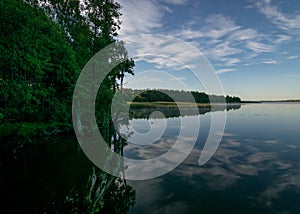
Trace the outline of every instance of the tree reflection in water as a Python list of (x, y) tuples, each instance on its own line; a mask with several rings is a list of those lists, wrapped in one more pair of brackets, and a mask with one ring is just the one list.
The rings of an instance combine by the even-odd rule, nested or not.
[[(73, 190), (66, 198), (63, 209), (69, 211), (72, 213), (123, 213), (121, 214), (129, 212), (129, 208), (135, 204), (135, 190), (131, 186), (127, 185), (126, 180), (124, 175), (123, 166), (119, 167), (122, 178), (115, 177), (101, 170), (94, 166), (91, 167), (91, 172), (88, 178), (86, 187), (83, 193)], [(120, 136), (116, 131), (112, 123), (111, 122), (108, 129), (102, 129), (101, 132), (104, 138), (112, 150), (120, 155), (123, 155), (123, 149), (126, 144), (126, 140), (120, 137)]]
[(131, 105), (130, 108), (130, 119), (149, 119), (149, 118), (151, 114), (152, 113), (156, 111), (162, 112), (165, 117), (168, 118), (176, 118), (182, 116), (186, 116), (199, 115), (197, 114), (203, 115), (210, 112), (221, 111), (225, 111), (236, 110), (242, 107), (240, 103), (232, 103), (230, 104), (216, 104), (211, 107), (212, 106), (200, 106), (196, 109), (192, 108), (187, 105), (181, 107), (181, 112), (179, 109), (176, 105), (171, 105), (171, 106), (166, 104), (158, 105)]
[(126, 180), (122, 178), (117, 178), (110, 175), (100, 170), (93, 166), (92, 171), (87, 183), (86, 190), (83, 194), (73, 190), (66, 198), (65, 202), (64, 200), (63, 212), (78, 213), (117, 213), (126, 213), (130, 210), (128, 209), (135, 204), (135, 190), (130, 186), (126, 184)]
[[(124, 213), (128, 212), (129, 208), (135, 204), (135, 190), (127, 184), (124, 176), (117, 178), (107, 174), (94, 166), (77, 146), (78, 144), (73, 136), (64, 136), (64, 138), (56, 139), (38, 139), (29, 143), (11, 141), (7, 140), (0, 147), (0, 188), (2, 193), (5, 194), (2, 198), (2, 210), (10, 210), (10, 213), (118, 213)], [(111, 123), (106, 129), (101, 130), (102, 135), (107, 143), (115, 153), (122, 155), (126, 144), (125, 140), (120, 137), (116, 132)], [(166, 114), (165, 117), (176, 117), (176, 108), (156, 109), (138, 110), (145, 115), (134, 115), (134, 118), (150, 115), (151, 112), (159, 110)], [(227, 110), (223, 108), (219, 110)]]

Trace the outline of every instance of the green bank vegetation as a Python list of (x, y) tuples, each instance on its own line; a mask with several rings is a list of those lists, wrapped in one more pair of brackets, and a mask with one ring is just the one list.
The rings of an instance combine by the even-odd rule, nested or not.
[[(48, 134), (56, 134), (72, 130), (71, 109), (72, 97), (74, 86), (82, 68), (94, 54), (113, 42), (117, 42), (119, 46), (123, 47), (123, 43), (117, 40), (117, 31), (120, 27), (120, 5), (112, 0), (91, 0), (84, 3), (78, 0), (69, 1), (59, 0), (0, 0), (0, 24), (1, 28), (0, 39), (0, 119), (1, 123), (0, 137), (17, 136), (30, 136)], [(97, 105), (99, 124), (104, 116), (109, 114), (109, 105), (114, 92), (126, 73), (133, 74), (134, 61), (129, 58), (111, 72), (102, 84), (97, 99), (106, 102)], [(100, 124), (103, 128), (106, 124)]]

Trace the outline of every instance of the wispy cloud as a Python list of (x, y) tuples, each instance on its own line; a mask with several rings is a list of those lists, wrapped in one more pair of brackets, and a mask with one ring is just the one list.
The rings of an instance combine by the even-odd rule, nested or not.
[(247, 9), (251, 9), (255, 7), (252, 5), (248, 5), (244, 8)]
[(289, 41), (293, 38), (291, 36), (285, 35), (277, 35), (277, 39), (273, 42), (277, 43), (281, 43), (285, 41)]
[(217, 39), (221, 38), (221, 37), (225, 36), (231, 32), (232, 32), (239, 29), (241, 27), (236, 25), (235, 25), (233, 21), (231, 19), (220, 14), (216, 14), (218, 15), (212, 15), (207, 18), (205, 22), (205, 27), (203, 28), (203, 32), (205, 32), (206, 37)]
[(278, 64), (278, 62), (272, 59), (270, 59), (265, 61), (261, 62), (264, 64)]
[(126, 46), (129, 51), (132, 55), (137, 56), (136, 61), (144, 60), (150, 63), (155, 64), (156, 68), (162, 69), (183, 70), (187, 68), (191, 69), (197, 60), (203, 61), (205, 63), (202, 52), (196, 51), (192, 51), (193, 47), (179, 40), (175, 40), (171, 37), (160, 36), (156, 35), (145, 34), (134, 37), (130, 37), (126, 38)]
[(255, 52), (270, 52), (274, 51), (274, 47), (271, 45), (261, 43), (254, 41), (248, 41), (246, 45), (247, 48)]
[(225, 41), (225, 42), (218, 44), (213, 47), (212, 48), (205, 51), (208, 55), (209, 57), (222, 58), (222, 57), (235, 55), (241, 52), (241, 49), (231, 47), (231, 45), (229, 41)]
[(254, 29), (249, 28), (247, 29), (243, 29), (236, 31), (235, 31), (231, 33), (233, 34), (229, 35), (229, 39), (233, 41), (242, 41), (254, 39), (259, 37), (260, 36), (258, 32)]
[(224, 62), (224, 66), (232, 66), (237, 64), (241, 62), (242, 61), (238, 58), (224, 58), (223, 57), (222, 62)]
[[(258, 56), (258, 54), (266, 52), (271, 52), (275, 50), (275, 46), (271, 44), (265, 35), (260, 33), (256, 29), (250, 28), (246, 28), (238, 25), (228, 17), (221, 14), (214, 14), (209, 16), (202, 22), (203, 24), (199, 26), (199, 22), (191, 22), (174, 35), (189, 41), (197, 41), (196, 44), (213, 63), (218, 65), (229, 66), (235, 65), (243, 61), (247, 61)], [(280, 36), (278, 40), (286, 40), (287, 37)]]
[(154, 30), (162, 27), (163, 25), (162, 19), (166, 12), (169, 13), (173, 13), (172, 9), (167, 5), (182, 5), (186, 4), (190, 0), (130, 0), (119, 0), (122, 6), (121, 12), (124, 16), (121, 16), (122, 26), (119, 32), (120, 36), (137, 34), (148, 33), (153, 33)]
[(237, 69), (230, 68), (226, 68), (224, 69), (220, 69), (215, 72), (218, 74), (225, 73), (234, 71)]
[[(138, 35), (146, 33), (157, 33), (174, 35), (179, 38), (185, 41), (191, 42), (193, 46), (200, 49), (207, 58), (211, 61), (214, 66), (220, 67), (221, 71), (228, 71), (228, 66), (232, 67), (241, 63), (249, 65), (255, 61), (256, 64), (276, 64), (275, 61), (268, 60), (257, 62), (259, 55), (276, 51), (277, 45), (283, 42), (292, 40), (292, 36), (287, 33), (282, 33), (271, 38), (255, 29), (239, 25), (229, 17), (222, 14), (212, 14), (205, 17), (195, 17), (186, 21), (182, 28), (162, 32), (162, 29), (168, 24), (164, 22), (164, 17), (173, 12), (173, 7), (180, 5), (187, 4), (189, 0), (142, 0), (138, 1), (132, 0), (120, 0), (123, 6), (122, 27), (120, 33), (121, 37), (125, 35)], [(161, 51), (168, 54), (168, 56), (174, 59), (182, 58), (187, 66), (193, 66), (184, 59), (196, 58), (200, 56), (191, 56), (188, 50), (183, 50), (179, 47), (175, 45), (169, 46), (163, 41), (154, 41), (151, 36), (139, 41), (139, 49), (134, 53), (140, 55), (144, 55), (153, 51), (153, 47), (161, 46)], [(184, 66), (178, 66), (178, 63), (162, 57), (153, 57), (150, 59), (146, 58), (148, 62), (156, 64), (158, 68), (168, 68), (177, 70), (184, 69)], [(285, 14), (280, 13), (277, 7), (271, 6), (271, 2), (264, 0), (256, 4), (260, 12), (278, 17)], [(290, 28), (297, 28), (297, 24), (289, 24)], [(288, 20), (281, 18), (276, 18), (276, 20), (281, 20), (281, 23)], [(130, 41), (126, 40), (126, 42), (133, 42), (137, 44), (137, 41)]]
[(260, 0), (262, 1), (258, 1), (256, 5), (259, 11), (260, 12), (268, 18), (270, 22), (271, 22), (279, 28), (286, 31), (287, 33), (291, 34), (295, 34), (299, 35), (300, 33), (300, 15), (299, 13), (291, 14), (283, 13), (278, 6), (273, 5), (271, 4), (271, 0)]
[(171, 4), (177, 4), (180, 5), (185, 4), (190, 0), (161, 0), (164, 2)]
[(180, 81), (188, 79), (185, 77), (174, 77), (170, 78), (171, 81), (175, 80), (178, 81), (179, 80)]
[(119, 0), (122, 5), (121, 13), (124, 14), (121, 18), (122, 22), (122, 26), (120, 32), (119, 32), (121, 37), (125, 35), (131, 35), (145, 33), (149, 33), (153, 31), (153, 30), (162, 26), (161, 20), (163, 16), (163, 13), (161, 7), (158, 7), (153, 1), (143, 0), (135, 1), (137, 0)]
[[(183, 89), (187, 88), (184, 82), (188, 79), (186, 78), (188, 77), (178, 76), (177, 77), (178, 73), (173, 73), (173, 74), (160, 71), (161, 70), (147, 70), (142, 72), (138, 73), (134, 76), (130, 76), (125, 78), (125, 82), (127, 82), (126, 87), (140, 89), (151, 88), (155, 88), (159, 89), (163, 88), (170, 89), (175, 89), (179, 86)], [(135, 142), (138, 136), (132, 136), (131, 140), (133, 140), (130, 142)], [(149, 142), (154, 142), (155, 140), (151, 141), (150, 139), (146, 138), (148, 143)], [(140, 139), (139, 141), (143, 142), (144, 141)], [(161, 132), (157, 132), (156, 134), (157, 134)]]
[(299, 55), (291, 55), (293, 56), (288, 56), (287, 59), (291, 60), (296, 59), (300, 57)]
[(165, 10), (167, 13), (172, 14), (173, 12), (173, 10), (169, 7), (165, 5), (162, 6), (163, 10)]
[(175, 35), (180, 38), (187, 40), (191, 40), (195, 39), (204, 38), (205, 36), (205, 34), (200, 30), (194, 30), (190, 28), (183, 28), (185, 29), (181, 29), (179, 32), (178, 31)]
[(190, 21), (188, 25), (179, 31), (176, 35), (184, 39), (189, 39), (208, 38), (213, 40), (220, 41), (219, 39), (240, 28), (239, 26), (235, 25), (233, 21), (231, 19), (220, 14), (214, 14), (209, 16), (205, 19), (202, 27), (197, 26), (198, 22), (194, 21)]

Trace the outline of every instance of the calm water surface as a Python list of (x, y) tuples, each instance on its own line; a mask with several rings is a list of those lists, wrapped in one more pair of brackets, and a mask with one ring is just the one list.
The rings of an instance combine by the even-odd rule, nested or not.
[[(207, 135), (210, 123), (210, 114), (218, 114), (218, 112), (201, 115), (201, 130), (194, 150), (182, 164), (170, 173), (164, 176), (146, 181), (133, 181), (129, 182), (137, 192), (136, 206), (131, 209), (131, 213), (236, 213), (300, 213), (300, 104), (292, 104), (282, 103), (280, 104), (248, 104), (235, 111), (228, 111), (225, 133), (220, 146), (211, 160), (204, 166), (197, 166), (199, 156)], [(176, 119), (173, 118), (171, 123), (176, 123)], [(170, 132), (176, 132), (171, 127)]]
[[(200, 118), (200, 131), (194, 149), (184, 162), (171, 172), (163, 176), (145, 181), (128, 181), (123, 185), (126, 190), (122, 191), (109, 182), (105, 195), (106, 207), (102, 213), (122, 213), (127, 212), (123, 205), (130, 198), (136, 204), (130, 208), (129, 213), (296, 213), (300, 213), (300, 104), (292, 103), (243, 104), (241, 108), (228, 110), (225, 132), (220, 145), (214, 156), (203, 166), (198, 166), (198, 160), (210, 127), (210, 118), (212, 114), (220, 114), (219, 110), (215, 112), (204, 111), (199, 115), (187, 114), (182, 118), (193, 121)], [(39, 213), (44, 212), (52, 213), (61, 210), (68, 213), (81, 212), (77, 205), (89, 192), (94, 168), (80, 151), (74, 138), (70, 136), (62, 140), (44, 140), (39, 143), (22, 145), (11, 142), (1, 142), (0, 153), (0, 190), (2, 194), (2, 207), (16, 211), (20, 210)], [(144, 109), (134, 113), (130, 122), (137, 131), (146, 133), (153, 123), (158, 130), (164, 126), (166, 130), (158, 141), (148, 145), (146, 140), (139, 145), (129, 143), (124, 149), (124, 156), (137, 159), (147, 159), (155, 157), (164, 153), (172, 146), (181, 129), (180, 122), (181, 118), (176, 111), (167, 114), (167, 124), (162, 123), (162, 119), (157, 118), (147, 119), (153, 109)], [(110, 178), (98, 173), (101, 178)]]

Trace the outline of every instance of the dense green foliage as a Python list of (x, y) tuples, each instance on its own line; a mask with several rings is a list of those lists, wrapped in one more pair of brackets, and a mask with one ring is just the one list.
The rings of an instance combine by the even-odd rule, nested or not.
[(0, 98), (0, 111), (4, 120), (19, 121), (56, 121), (65, 122), (70, 119), (70, 104), (73, 85), (79, 72), (79, 67), (76, 62), (75, 53), (69, 45), (65, 33), (44, 14), (42, 10), (31, 7), (20, 0), (4, 0), (0, 2), (0, 23), (1, 27), (0, 42), (0, 50), (1, 54), (0, 67), (1, 85)]
[(0, 84), (1, 88), (0, 95), (0, 120), (12, 123), (33, 123), (37, 122), (71, 124), (72, 98), (74, 87), (80, 71), (92, 56), (103, 48), (116, 41), (118, 49), (122, 50), (123, 56), (119, 56), (120, 50), (115, 50), (115, 57), (121, 57), (125, 58), (124, 62), (117, 66), (107, 77), (100, 88), (97, 99), (102, 101), (96, 103), (97, 115), (100, 123), (106, 123), (110, 113), (109, 105), (115, 91), (123, 82), (124, 75), (128, 73), (133, 74), (134, 60), (129, 59), (123, 43), (115, 40), (120, 24), (120, 5), (112, 0), (92, 0), (84, 2), (77, 0), (70, 1), (58, 0), (24, 0), (1, 0), (0, 5), (0, 24), (1, 28), (0, 39)]
[[(157, 90), (139, 90), (125, 89), (124, 92), (124, 96), (126, 101), (131, 101), (129, 97), (135, 97), (132, 102), (156, 102), (160, 101), (169, 102), (185, 102), (208, 103), (218, 103), (226, 101), (228, 103), (240, 103), (241, 99), (239, 97), (225, 96), (227, 97), (215, 95), (207, 95), (206, 93), (194, 91), (190, 92), (186, 91), (172, 90), (161, 89)], [(193, 95), (194, 101), (188, 96), (190, 93)], [(173, 100), (172, 97), (176, 99), (177, 100)]]

